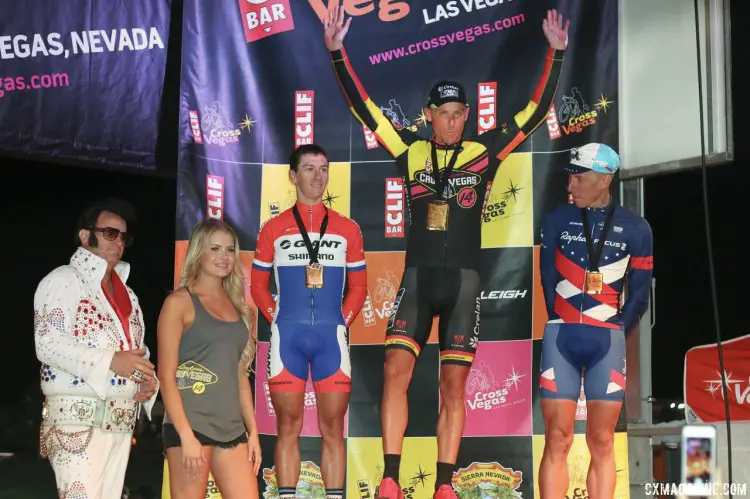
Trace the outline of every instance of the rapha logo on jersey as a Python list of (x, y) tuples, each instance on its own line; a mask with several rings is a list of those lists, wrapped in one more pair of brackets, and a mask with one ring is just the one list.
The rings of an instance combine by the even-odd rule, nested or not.
[(485, 291), (481, 291), (480, 295), (480, 299), (485, 300), (512, 299), (525, 298), (527, 294), (527, 289), (520, 290), (503, 290)]
[(490, 82), (478, 83), (477, 129), (479, 135), (496, 128), (497, 115), (496, 114), (497, 82), (494, 81)]
[(373, 149), (378, 148), (378, 143), (377, 139), (375, 135), (367, 126), (363, 124), (363, 131), (365, 139), (367, 149)]
[(465, 401), (468, 412), (478, 410), (487, 411), (515, 405), (525, 401), (525, 397), (519, 389), (528, 379), (528, 375), (517, 371), (515, 367), (511, 367), (504, 380), (496, 379), (489, 365), (484, 360), (472, 365), (466, 384), (466, 397)]
[(314, 91), (310, 90), (295, 91), (295, 147), (308, 144), (314, 143)]
[(486, 463), (482, 462), (474, 462), (466, 468), (461, 468), (453, 474), (452, 482), (455, 487), (462, 491), (461, 497), (500, 497), (510, 499), (522, 499), (522, 493), (518, 490), (523, 482), (523, 471), (515, 471), (511, 468), (506, 468), (497, 462)]
[(521, 203), (518, 203), (521, 191), (526, 189), (516, 184), (510, 178), (509, 183), (499, 197), (499, 201), (492, 203), (488, 203), (483, 213), (483, 221), (487, 223), (497, 219), (507, 219), (511, 217), (522, 215), (524, 211)]
[(405, 219), (404, 212), (405, 199), (403, 181), (401, 177), (395, 178), (385, 178), (385, 238), (403, 238), (405, 225), (404, 220)]
[(239, 3), (243, 26), (247, 42), (251, 43), (275, 34), (293, 30), (294, 26), (290, 4), (290, 0), (239, 0)]
[(245, 113), (244, 119), (235, 125), (231, 119), (226, 109), (220, 102), (216, 101), (210, 106), (204, 107), (202, 114), (201, 126), (206, 143), (221, 146), (238, 143), (242, 134), (243, 130), (249, 133), (255, 122), (248, 113)]
[(193, 137), (194, 143), (199, 144), (203, 144), (203, 142), (200, 125), (200, 120), (199, 115), (197, 111), (190, 109), (189, 112), (189, 122), (191, 130)]
[(557, 113), (553, 102), (550, 107), (549, 113), (546, 122), (550, 139), (553, 140), (560, 138), (561, 134), (559, 122), (557, 117)]
[(207, 175), (206, 180), (207, 210), (208, 217), (214, 219), (223, 220), (224, 212), (224, 177), (212, 175)]

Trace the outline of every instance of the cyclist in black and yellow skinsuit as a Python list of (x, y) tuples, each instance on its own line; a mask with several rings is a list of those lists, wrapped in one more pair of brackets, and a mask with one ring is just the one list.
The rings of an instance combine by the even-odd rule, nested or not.
[(540, 79), (528, 104), (502, 127), (466, 141), (461, 137), (469, 114), (464, 88), (456, 82), (444, 81), (436, 84), (430, 92), (424, 112), (433, 129), (433, 137), (427, 140), (404, 128), (397, 128), (370, 99), (354, 73), (343, 47), (343, 40), (349, 30), (351, 18), (345, 21), (343, 11), (335, 2), (325, 23), (325, 40), (340, 84), (354, 116), (371, 130), (394, 158), (407, 183), (410, 223), (404, 275), (394, 303), (386, 334), (385, 384), (381, 412), (385, 466), (383, 478), (377, 492), (377, 497), (402, 498), (398, 477), (401, 449), (408, 416), (407, 392), (416, 360), (428, 338), (434, 316), (439, 315), (441, 372), (440, 387), (442, 404), (438, 421), (438, 453), (436, 495), (439, 499), (456, 497), (450, 485), (464, 424), (464, 385), (478, 345), (479, 300), (480, 282), (478, 271), (481, 242), (481, 217), (487, 189), (501, 162), (545, 120), (555, 93), (567, 42), (568, 25), (555, 11), (549, 11), (542, 28), (550, 46)]

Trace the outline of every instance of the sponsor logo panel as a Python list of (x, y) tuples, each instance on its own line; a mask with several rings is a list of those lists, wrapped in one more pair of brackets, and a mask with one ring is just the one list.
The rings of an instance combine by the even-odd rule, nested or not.
[(531, 247), (533, 243), (533, 214), (532, 157), (531, 153), (514, 153), (509, 156), (498, 170), (493, 180), (491, 189), (482, 218), (482, 248), (515, 247)]

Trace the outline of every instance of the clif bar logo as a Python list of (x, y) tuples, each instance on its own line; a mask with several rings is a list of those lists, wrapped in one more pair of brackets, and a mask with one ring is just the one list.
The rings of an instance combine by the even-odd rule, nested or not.
[(207, 175), (207, 192), (207, 213), (209, 218), (223, 220), (224, 208), (224, 178), (220, 176)]
[(385, 178), (385, 232), (384, 236), (387, 238), (403, 238), (405, 225), (404, 220), (404, 207), (405, 203), (404, 188), (402, 178)]
[(251, 43), (275, 34), (293, 30), (294, 26), (290, 4), (290, 0), (239, 0), (243, 26), (247, 42)]
[(483, 82), (478, 84), (478, 97), (477, 129), (479, 135), (496, 128), (496, 108), (497, 86), (497, 82), (494, 81), (490, 82)]
[(314, 141), (314, 91), (310, 90), (295, 91), (295, 148), (307, 144), (312, 144)]

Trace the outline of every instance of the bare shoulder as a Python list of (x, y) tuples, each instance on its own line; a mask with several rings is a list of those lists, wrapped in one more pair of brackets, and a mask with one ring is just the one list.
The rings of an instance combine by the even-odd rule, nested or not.
[(192, 299), (186, 288), (180, 288), (170, 293), (166, 298), (163, 305), (162, 311), (173, 314), (181, 314), (192, 308)]

